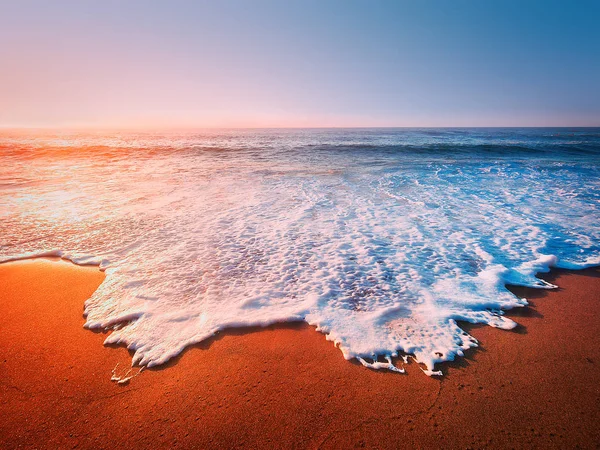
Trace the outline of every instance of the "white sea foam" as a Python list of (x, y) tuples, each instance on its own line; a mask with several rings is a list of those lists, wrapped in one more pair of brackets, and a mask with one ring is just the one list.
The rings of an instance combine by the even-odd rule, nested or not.
[[(454, 150), (486, 136), (406, 135), (381, 132), (232, 132), (223, 135), (181, 136), (134, 136), (109, 139), (92, 136), (62, 138), (3, 138), (0, 174), (0, 260), (45, 255), (61, 256), (80, 264), (99, 264), (108, 278), (84, 305), (88, 328), (113, 330), (105, 342), (124, 345), (135, 351), (132, 363), (144, 366), (160, 365), (187, 347), (229, 327), (264, 325), (288, 321), (306, 321), (335, 342), (347, 359), (356, 358), (368, 368), (397, 370), (390, 357), (411, 353), (433, 375), (438, 362), (453, 359), (478, 343), (458, 326), (459, 320), (509, 329), (517, 325), (502, 314), (503, 310), (528, 304), (505, 289), (506, 283), (543, 288), (554, 287), (534, 276), (552, 267), (579, 268), (600, 264), (600, 173), (597, 154), (581, 156), (556, 152), (500, 153), (505, 136), (491, 153), (481, 149)], [(539, 138), (518, 137), (519, 149), (529, 140), (544, 148)]]

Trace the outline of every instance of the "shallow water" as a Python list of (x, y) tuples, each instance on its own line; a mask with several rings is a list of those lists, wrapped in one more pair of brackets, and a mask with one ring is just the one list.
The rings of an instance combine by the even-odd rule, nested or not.
[(150, 366), (163, 363), (186, 347), (228, 327), (259, 325), (296, 320), (315, 325), (339, 346), (346, 358), (358, 357), (368, 367), (395, 369), (388, 361), (400, 351), (414, 355), (432, 374), (436, 362), (452, 359), (477, 343), (456, 324), (459, 320), (510, 329), (516, 324), (502, 316), (502, 310), (527, 304), (504, 288), (506, 283), (545, 288), (551, 287), (534, 276), (550, 267), (579, 268), (600, 264), (600, 129), (369, 129), (361, 130), (236, 130), (175, 134), (80, 134), (2, 133), (0, 137), (0, 261), (46, 253), (60, 255), (81, 264), (100, 263), (108, 278), (85, 304), (88, 328), (113, 328), (106, 342), (122, 343), (135, 350), (134, 363)]

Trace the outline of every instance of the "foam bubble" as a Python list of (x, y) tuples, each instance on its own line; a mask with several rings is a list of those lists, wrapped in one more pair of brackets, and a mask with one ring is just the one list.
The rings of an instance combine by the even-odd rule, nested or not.
[(478, 342), (462, 330), (457, 322), (482, 323), (507, 330), (515, 326), (501, 311), (528, 304), (505, 289), (506, 283), (542, 288), (555, 287), (534, 276), (552, 267), (581, 268), (600, 263), (599, 230), (600, 181), (597, 152), (582, 158), (570, 151), (528, 152), (523, 149), (530, 140), (539, 146), (540, 135), (519, 136), (500, 153), (505, 137), (488, 134), (487, 139), (498, 141), (491, 153), (463, 143), (484, 140), (479, 131), (460, 135), (442, 132), (432, 139), (415, 132), (303, 132), (240, 132), (227, 136), (134, 136), (106, 142), (104, 147), (90, 146), (95, 137), (86, 137), (59, 151), (16, 140), (0, 146), (4, 163), (0, 169), (0, 234), (3, 238), (0, 257), (4, 260), (42, 255), (60, 256), (81, 264), (100, 264), (108, 278), (85, 304), (86, 328), (113, 330), (105, 342), (125, 345), (134, 352), (133, 363), (144, 366), (161, 365), (187, 347), (230, 327), (259, 326), (288, 321), (305, 321), (327, 335), (348, 359), (355, 358), (371, 369), (403, 370), (390, 359), (400, 354), (411, 354), (434, 376), (436, 363), (460, 357)]

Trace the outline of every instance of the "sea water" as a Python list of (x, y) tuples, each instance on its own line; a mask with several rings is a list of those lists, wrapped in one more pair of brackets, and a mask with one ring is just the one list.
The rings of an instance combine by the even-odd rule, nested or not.
[(311, 130), (224, 130), (189, 133), (88, 133), (4, 132), (0, 135), (0, 257), (1, 261), (41, 255), (57, 255), (79, 264), (99, 264), (108, 276), (85, 304), (86, 328), (112, 330), (105, 342), (125, 345), (134, 352), (133, 363), (144, 367), (162, 364), (189, 346), (228, 328), (305, 320), (337, 345), (346, 359), (356, 358), (368, 367), (402, 370), (394, 356), (409, 354), (422, 364), (426, 373), (435, 375), (435, 363), (453, 359), (478, 343), (460, 328), (461, 321), (509, 329), (517, 324), (503, 316), (503, 311), (528, 304), (507, 290), (506, 283), (546, 289), (554, 287), (535, 276), (554, 267), (576, 269), (600, 264), (600, 129), (319, 129)]

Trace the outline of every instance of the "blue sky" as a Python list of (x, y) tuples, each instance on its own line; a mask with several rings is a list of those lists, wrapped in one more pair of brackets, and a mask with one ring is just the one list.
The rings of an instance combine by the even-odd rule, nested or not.
[(211, 2), (173, 1), (25, 1), (0, 3), (0, 99), (0, 126), (198, 127), (247, 126), (600, 126), (600, 2), (594, 1), (307, 1), (233, 1)]

